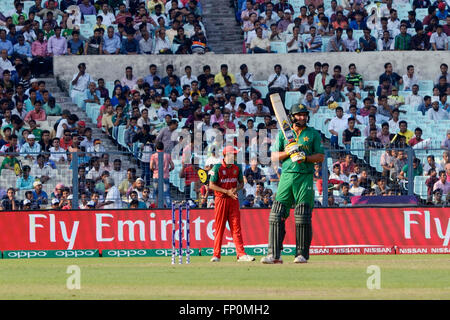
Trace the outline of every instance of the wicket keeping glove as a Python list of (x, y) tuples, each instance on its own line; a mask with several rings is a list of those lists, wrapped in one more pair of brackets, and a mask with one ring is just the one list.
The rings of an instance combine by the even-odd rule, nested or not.
[(306, 157), (305, 153), (302, 151), (300, 151), (295, 153), (289, 156), (293, 162), (296, 162), (301, 163), (305, 161)]
[(299, 150), (299, 145), (295, 142), (290, 142), (285, 148), (285, 152), (290, 156), (298, 152)]

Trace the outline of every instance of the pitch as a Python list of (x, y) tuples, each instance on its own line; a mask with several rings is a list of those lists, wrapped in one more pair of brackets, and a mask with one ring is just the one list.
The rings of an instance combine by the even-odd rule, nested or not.
[[(234, 257), (222, 257), (222, 262), (213, 264), (209, 262), (209, 257), (192, 257), (190, 265), (170, 265), (170, 258), (99, 258), (2, 260), (0, 264), (0, 299), (7, 299), (197, 299), (445, 299), (450, 298), (450, 276), (449, 269), (450, 257), (446, 255), (375, 255), (371, 256), (312, 256), (309, 264), (297, 265), (292, 263), (293, 256), (284, 257), (284, 265), (263, 265), (258, 262), (250, 263), (236, 263)], [(69, 290), (66, 285), (68, 277), (67, 267), (74, 264), (80, 268), (80, 289)], [(367, 267), (377, 265), (380, 271), (380, 289), (368, 289), (367, 281), (371, 274), (367, 273)]]

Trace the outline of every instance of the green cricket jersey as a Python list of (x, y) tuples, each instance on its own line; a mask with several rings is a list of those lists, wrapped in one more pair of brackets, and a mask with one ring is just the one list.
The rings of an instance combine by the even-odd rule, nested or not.
[[(299, 146), (299, 150), (304, 152), (306, 156), (318, 153), (324, 154), (323, 146), (322, 146), (320, 134), (312, 127), (307, 127), (300, 132), (299, 137), (293, 130), (293, 134)], [(282, 173), (288, 172), (297, 173), (307, 173), (314, 174), (314, 163), (305, 162), (300, 164), (297, 162), (293, 163), (290, 157), (282, 161)], [(271, 150), (280, 152), (285, 150), (285, 147), (288, 143), (282, 131), (280, 130), (277, 138)]]

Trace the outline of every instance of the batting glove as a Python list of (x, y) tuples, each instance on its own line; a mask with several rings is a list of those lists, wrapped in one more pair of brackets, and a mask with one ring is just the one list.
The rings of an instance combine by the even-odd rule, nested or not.
[(305, 161), (306, 157), (305, 153), (302, 151), (300, 151), (295, 153), (289, 156), (293, 162), (296, 162), (301, 163)]
[(291, 156), (299, 151), (299, 145), (295, 142), (290, 142), (285, 148), (285, 152), (290, 156)]

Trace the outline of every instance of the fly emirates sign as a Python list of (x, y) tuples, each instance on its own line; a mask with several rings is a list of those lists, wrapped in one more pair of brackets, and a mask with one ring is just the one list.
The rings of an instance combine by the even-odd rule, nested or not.
[[(61, 250), (84, 249), (151, 249), (171, 248), (172, 224), (170, 210), (112, 210), (92, 211), (74, 210), (72, 211), (53, 211), (5, 212), (0, 215), (0, 250)], [(314, 232), (312, 248), (351, 247), (449, 247), (450, 233), (450, 210), (446, 208), (334, 208), (330, 209), (313, 209), (313, 228)], [(241, 209), (241, 222), (243, 239), (246, 246), (259, 247), (267, 246), (269, 209)], [(209, 209), (191, 209), (190, 214), (190, 232), (191, 248), (209, 248), (213, 247), (214, 231), (214, 211)], [(285, 246), (295, 245), (295, 231), (293, 211), (287, 220)], [(233, 246), (231, 235), (228, 228), (225, 233), (224, 246)], [(182, 238), (186, 237), (185, 219), (182, 228)], [(177, 222), (176, 226), (177, 232), (179, 227)]]
[[(450, 235), (450, 218), (445, 219), (445, 217), (442, 222), (440, 217), (432, 217), (432, 216), (429, 210), (419, 211), (407, 211), (403, 211), (404, 217), (404, 235), (405, 239), (411, 239), (414, 237), (414, 233), (421, 233), (419, 237), (423, 237), (426, 239), (431, 239), (436, 236), (443, 240), (442, 246), (446, 247), (449, 245)], [(450, 211), (450, 208), (445, 209)]]

